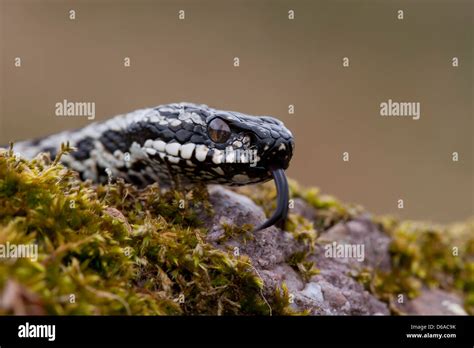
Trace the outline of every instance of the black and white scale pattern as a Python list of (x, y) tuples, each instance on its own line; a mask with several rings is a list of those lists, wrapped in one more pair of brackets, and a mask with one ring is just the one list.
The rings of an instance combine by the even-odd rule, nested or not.
[[(217, 110), (204, 105), (188, 103), (174, 103), (151, 108), (143, 109), (114, 117), (106, 121), (93, 123), (78, 130), (63, 132), (35, 140), (15, 143), (14, 151), (30, 159), (40, 152), (49, 152), (53, 158), (61, 145), (67, 141), (78, 150), (62, 157), (61, 162), (80, 173), (82, 180), (90, 179), (95, 182), (107, 182), (109, 177), (119, 177), (141, 187), (157, 182), (164, 187), (178, 181), (182, 186), (198, 182), (208, 184), (242, 185), (272, 180), (270, 169), (276, 168), (287, 169), (295, 146), (292, 134), (280, 120), (266, 116), (252, 116), (237, 112)], [(225, 121), (231, 130), (230, 138), (225, 143), (216, 143), (211, 140), (208, 130), (209, 123), (217, 117)]]

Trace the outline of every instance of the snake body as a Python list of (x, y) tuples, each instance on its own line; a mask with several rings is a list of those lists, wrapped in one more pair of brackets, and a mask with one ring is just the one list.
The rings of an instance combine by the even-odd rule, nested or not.
[(185, 187), (198, 183), (232, 185), (243, 185), (257, 183), (275, 179), (278, 193), (278, 201), (277, 210), (272, 218), (258, 228), (265, 228), (285, 218), (288, 207), (288, 187), (284, 171), (289, 165), (293, 153), (294, 139), (292, 134), (281, 121), (269, 116), (254, 116), (232, 111), (217, 110), (204, 105), (188, 103), (174, 103), (139, 110), (114, 117), (105, 121), (93, 123), (81, 129), (59, 133), (38, 139), (15, 143), (15, 151), (30, 159), (40, 152), (49, 152), (54, 158), (61, 144), (67, 142), (76, 149), (71, 153), (61, 158), (61, 162), (79, 173), (82, 179), (102, 183), (107, 182), (110, 177), (119, 177), (142, 188), (157, 181), (164, 188), (176, 182)]

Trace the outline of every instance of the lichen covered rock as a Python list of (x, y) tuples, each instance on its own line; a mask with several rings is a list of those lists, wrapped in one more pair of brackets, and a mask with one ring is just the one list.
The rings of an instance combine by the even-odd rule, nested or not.
[[(342, 204), (332, 197), (323, 195), (316, 189), (302, 189), (292, 181), (290, 216), (284, 228), (273, 227), (257, 232), (252, 231), (274, 207), (275, 191), (271, 183), (231, 189), (219, 186), (199, 187), (189, 192), (161, 191), (156, 184), (142, 190), (120, 181), (97, 186), (79, 180), (76, 174), (42, 155), (30, 161), (15, 157), (12, 149), (0, 152), (0, 245), (37, 245), (37, 259), (8, 257), (0, 258), (0, 314), (89, 314), (184, 315), (208, 314), (261, 315), (311, 314), (315, 315), (430, 314), (463, 314), (462, 310), (472, 314), (474, 305), (474, 222), (469, 222), (446, 227), (370, 217), (361, 207)], [(432, 301), (446, 304), (438, 312), (428, 305)]]

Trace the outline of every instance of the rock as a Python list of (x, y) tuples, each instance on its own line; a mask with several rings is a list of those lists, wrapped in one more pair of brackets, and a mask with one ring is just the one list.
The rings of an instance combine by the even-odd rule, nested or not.
[[(289, 259), (293, 254), (306, 250), (303, 244), (296, 241), (291, 233), (283, 231), (275, 226), (255, 233), (249, 232), (252, 238), (245, 239), (241, 236), (230, 236), (224, 239), (225, 232), (222, 224), (227, 224), (240, 226), (246, 223), (256, 226), (261, 224), (266, 218), (263, 210), (247, 197), (220, 186), (209, 187), (210, 201), (215, 211), (214, 217), (206, 222), (209, 230), (207, 239), (218, 248), (238, 248), (240, 253), (248, 255), (265, 285), (264, 293), (270, 297), (284, 283), (293, 299), (291, 306), (294, 310), (301, 311), (305, 310), (314, 315), (390, 315), (389, 306), (368, 291), (352, 276), (362, 270), (375, 269), (389, 272), (391, 267), (389, 248), (392, 239), (379, 229), (368, 214), (362, 215), (345, 222), (341, 222), (322, 232), (316, 243), (315, 250), (307, 256), (307, 260), (313, 262), (319, 273), (306, 280), (290, 263)], [(461, 297), (441, 290), (432, 290), (424, 289), (420, 296), (402, 305), (396, 305), (403, 312), (408, 314), (457, 315), (466, 315)], [(316, 220), (316, 211), (303, 200), (296, 197), (293, 212), (311, 221)]]
[(8, 280), (3, 291), (0, 295), (0, 310), (8, 311), (15, 315), (44, 315), (45, 312), (41, 305), (41, 300), (39, 296), (29, 290), (14, 280)]
[(362, 263), (355, 258), (348, 258), (343, 261), (351, 264), (354, 268), (370, 267), (380, 269), (387, 271), (390, 270), (390, 256), (388, 252), (388, 247), (390, 243), (390, 238), (376, 227), (368, 215), (364, 215), (357, 218), (346, 223), (339, 223), (334, 226), (325, 232), (320, 242), (327, 241), (329, 244), (335, 242), (341, 245), (363, 245), (364, 257)]
[[(303, 278), (289, 263), (289, 259), (295, 252), (304, 250), (304, 246), (293, 238), (292, 234), (273, 227), (254, 233), (252, 239), (242, 242), (242, 237), (232, 236), (223, 243), (219, 242), (224, 233), (223, 222), (238, 225), (245, 223), (258, 225), (266, 219), (263, 210), (248, 198), (220, 186), (213, 186), (209, 188), (210, 200), (215, 211), (214, 217), (207, 222), (209, 229), (208, 240), (220, 248), (238, 247), (241, 254), (248, 255), (265, 284), (264, 293), (270, 295), (275, 294), (275, 289), (284, 282), (294, 299), (293, 308), (300, 311), (305, 310), (312, 314), (337, 315), (353, 315), (390, 314), (389, 307), (367, 291), (349, 274), (353, 271), (368, 265), (389, 266), (388, 238), (366, 217), (339, 224), (330, 229), (323, 234), (314, 251), (308, 258), (321, 272), (317, 275), (313, 276), (306, 283)], [(334, 242), (342, 243), (363, 243), (365, 247), (365, 256), (363, 262), (332, 257), (326, 257), (323, 243)], [(300, 211), (306, 211), (306, 216), (311, 218), (309, 207), (300, 199), (296, 205)]]
[(320, 271), (318, 275), (313, 276), (310, 280), (320, 285), (325, 299), (323, 306), (325, 310), (325, 314), (340, 315), (370, 315), (381, 314), (386, 315), (390, 314), (387, 304), (381, 301), (371, 294), (358, 282), (350, 275), (355, 270), (361, 265), (355, 265), (351, 263), (347, 263), (345, 259), (331, 258), (325, 256), (323, 248), (318, 246), (315, 253), (308, 258), (314, 262)]
[(408, 303), (404, 305), (398, 307), (408, 314), (417, 315), (467, 315), (467, 314), (463, 307), (463, 302), (461, 298), (455, 294), (449, 293), (439, 289), (423, 289), (418, 297), (408, 301)]
[(293, 213), (300, 215), (308, 220), (313, 221), (316, 219), (316, 214), (315, 209), (308, 205), (303, 199), (299, 198), (295, 198), (293, 199), (294, 203), (294, 206), (292, 210), (292, 214)]
[[(346, 205), (327, 195), (320, 195), (318, 190), (293, 187), (294, 204), (286, 232), (274, 226), (254, 233), (244, 224), (260, 225), (266, 218), (263, 210), (248, 197), (260, 202), (275, 196), (274, 187), (264, 184), (230, 190), (220, 186), (211, 186), (207, 192), (200, 185), (190, 192), (160, 191), (156, 184), (140, 189), (121, 180), (111, 185), (96, 185), (80, 181), (77, 174), (49, 161), (18, 159), (11, 150), (0, 152), (0, 204), (9, 213), (1, 219), (0, 240), (17, 243), (37, 243), (40, 259), (17, 262), (3, 262), (5, 277), (0, 277), (0, 314), (48, 314), (119, 315), (128, 314), (151, 315), (245, 315), (290, 314), (291, 310), (317, 315), (386, 315), (400, 311), (410, 314), (430, 314), (463, 315), (474, 312), (470, 294), (472, 274), (474, 219), (446, 226), (388, 218), (374, 219), (355, 206)], [(400, 305), (398, 292), (413, 295), (421, 287), (421, 295)], [(71, 303), (56, 295), (75, 292), (77, 302)], [(444, 290), (428, 288), (428, 284), (442, 284)], [(67, 208), (71, 201), (82, 202), (73, 209)], [(88, 277), (75, 277), (78, 269)], [(370, 282), (370, 274), (376, 274), (376, 281)], [(111, 291), (105, 302), (102, 293)], [(186, 302), (175, 301), (185, 294)], [(8, 178), (6, 186), (1, 184), (1, 178)], [(213, 206), (215, 214), (210, 214), (209, 203)], [(38, 231), (38, 236), (31, 235), (31, 231)], [(34, 274), (33, 280), (24, 274)], [(182, 205), (182, 197), (188, 204)]]
[(311, 300), (316, 302), (323, 303), (324, 301), (323, 295), (322, 293), (321, 286), (314, 282), (311, 282), (306, 284), (305, 288), (301, 291), (299, 292), (299, 296), (303, 296), (310, 299)]
[(290, 291), (290, 293), (294, 293), (302, 291), (305, 287), (305, 283), (292, 267), (286, 264), (280, 264), (269, 270), (262, 270), (261, 275), (263, 275), (266, 279), (268, 283), (274, 282), (273, 288), (279, 283), (284, 282)]
[(221, 186), (210, 186), (209, 191), (210, 197), (210, 201), (215, 211), (214, 217), (206, 222), (209, 229), (208, 241), (218, 246), (238, 247), (240, 253), (248, 255), (256, 266), (267, 269), (284, 262), (290, 256), (303, 248), (294, 239), (290, 233), (283, 232), (274, 226), (255, 233), (251, 232), (252, 236), (252, 240), (244, 243), (238, 239), (231, 239), (227, 240), (221, 245), (220, 240), (224, 234), (223, 222), (238, 226), (245, 224), (260, 225), (266, 218), (262, 208), (258, 206), (251, 200), (244, 196), (229, 190)]

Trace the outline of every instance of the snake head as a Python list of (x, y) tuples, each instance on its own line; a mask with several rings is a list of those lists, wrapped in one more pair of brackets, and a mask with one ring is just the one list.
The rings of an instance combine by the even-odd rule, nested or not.
[[(162, 133), (156, 135), (161, 139), (165, 139), (167, 144), (160, 140), (161, 148), (150, 141), (155, 146), (154, 150), (167, 151), (154, 154), (156, 158), (160, 157), (168, 161), (169, 165), (190, 181), (237, 186), (263, 182), (274, 179), (278, 194), (276, 211), (270, 219), (257, 229), (263, 229), (285, 219), (288, 211), (288, 202), (289, 198), (287, 181), (284, 170), (288, 168), (294, 149), (294, 139), (292, 134), (279, 119), (268, 116), (254, 116), (237, 112), (212, 109), (204, 105), (185, 103), (171, 104), (155, 108), (157, 115), (151, 114), (150, 119), (160, 121), (155, 127)], [(149, 127), (145, 124), (138, 127), (141, 129)]]
[(275, 118), (267, 116), (252, 116), (234, 112), (217, 112), (207, 118), (208, 132), (211, 140), (226, 140), (222, 142), (213, 142), (217, 151), (224, 151), (221, 164), (232, 164), (223, 167), (223, 170), (231, 180), (231, 184), (236, 185), (266, 181), (272, 178), (271, 170), (276, 168), (287, 169), (293, 154), (294, 144), (293, 136), (283, 123)]
[[(250, 183), (267, 181), (273, 178), (275, 182), (277, 191), (277, 207), (272, 216), (254, 231), (258, 231), (269, 227), (285, 220), (288, 214), (289, 192), (287, 180), (284, 170), (288, 168), (294, 150), (294, 139), (292, 133), (285, 127), (283, 123), (275, 118), (267, 116), (256, 117), (235, 112), (226, 112), (218, 111), (206, 116), (207, 131), (210, 139), (215, 143), (214, 155), (217, 151), (225, 150), (223, 158), (217, 161), (220, 167), (230, 180), (230, 184), (240, 185)], [(244, 160), (238, 161), (240, 155)], [(247, 157), (254, 159), (247, 161)]]
[[(186, 103), (177, 103), (156, 107), (157, 115), (151, 115), (150, 119), (160, 119), (159, 123), (150, 128), (149, 121), (145, 120), (136, 128), (143, 129), (157, 129), (156, 137), (162, 146), (154, 146), (176, 171), (190, 181), (237, 186), (268, 181), (273, 178), (272, 169), (287, 169), (293, 154), (294, 146), (294, 137), (282, 122), (275, 118), (267, 116), (253, 116), (238, 112), (213, 109), (205, 105)], [(143, 131), (138, 135), (143, 139)], [(166, 151), (162, 150), (166, 145)]]

